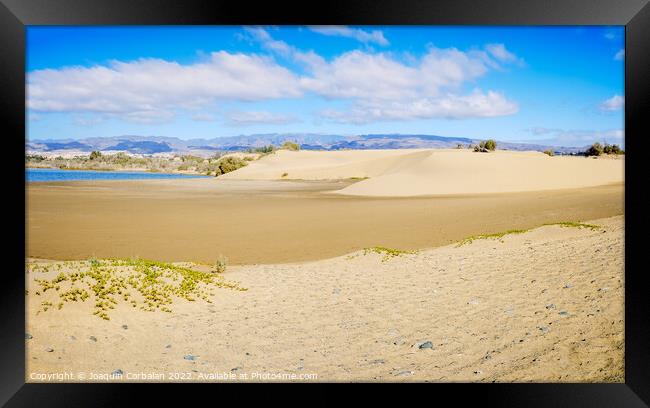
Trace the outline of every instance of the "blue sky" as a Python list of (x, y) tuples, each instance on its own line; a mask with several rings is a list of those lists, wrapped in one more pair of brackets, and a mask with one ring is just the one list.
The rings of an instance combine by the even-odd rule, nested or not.
[(218, 137), (260, 133), (315, 133), (348, 135), (376, 133), (429, 134), (581, 146), (597, 141), (622, 144), (624, 131), (624, 27), (401, 27), (397, 26), (251, 27), (39, 27), (27, 29), (27, 71), (28, 139), (62, 139), (120, 135), (171, 136), (185, 139)]

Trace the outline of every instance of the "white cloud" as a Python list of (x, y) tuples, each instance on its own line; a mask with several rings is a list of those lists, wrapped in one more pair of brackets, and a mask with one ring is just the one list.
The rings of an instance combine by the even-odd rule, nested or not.
[(604, 101), (600, 105), (600, 110), (610, 112), (621, 110), (624, 106), (624, 97), (619, 95), (614, 95), (614, 96)]
[(236, 125), (268, 124), (285, 124), (295, 122), (295, 118), (291, 116), (273, 113), (265, 111), (234, 111), (226, 114), (226, 116), (230, 123)]
[(174, 110), (201, 107), (220, 99), (252, 101), (278, 98), (297, 97), (302, 95), (297, 76), (287, 69), (278, 65), (268, 57), (255, 55), (235, 54), (221, 51), (212, 53), (208, 61), (188, 65), (157, 59), (143, 59), (131, 62), (112, 61), (109, 66), (77, 67), (38, 70), (28, 74), (27, 85), (29, 109), (37, 111), (60, 111), (109, 113), (138, 122), (149, 122), (169, 119), (174, 116)]
[(625, 51), (626, 50), (622, 49), (615, 54), (614, 59), (617, 60), (624, 60), (625, 56)]
[(73, 118), (73, 124), (80, 126), (93, 126), (103, 122), (106, 118), (102, 116), (98, 115), (74, 115)]
[(421, 59), (405, 64), (387, 53), (368, 53), (360, 51), (352, 51), (339, 56), (329, 63), (315, 68), (311, 77), (301, 78), (305, 88), (328, 98), (349, 99), (353, 101), (351, 108), (347, 111), (326, 110), (320, 113), (325, 118), (332, 121), (350, 123), (366, 123), (376, 121), (442, 118), (490, 117), (513, 114), (518, 110), (517, 104), (507, 99), (502, 93), (491, 91), (485, 93), (477, 91), (467, 95), (462, 94), (462, 85), (472, 82), (487, 73), (490, 68), (485, 53), (463, 52), (454, 48), (442, 49), (432, 47)]
[(438, 95), (443, 88), (457, 88), (464, 83), (478, 78), (488, 72), (488, 67), (482, 59), (452, 48), (446, 49), (431, 48), (427, 54), (413, 64), (406, 64), (385, 53), (368, 53), (360, 51), (353, 51), (343, 54), (327, 64), (317, 67), (310, 77), (301, 79), (305, 88), (330, 98), (351, 98), (393, 100), (398, 99), (411, 99)]
[(489, 44), (485, 47), (487, 51), (495, 58), (500, 61), (508, 63), (516, 62), (518, 60), (517, 56), (507, 50), (504, 44)]
[(389, 45), (388, 40), (384, 37), (383, 32), (379, 30), (367, 31), (360, 29), (355, 29), (345, 26), (310, 26), (309, 29), (320, 34), (330, 36), (337, 36), (351, 38), (363, 43), (375, 43), (384, 46)]
[(198, 121), (209, 122), (214, 121), (216, 120), (215, 116), (209, 113), (197, 113), (193, 115), (192, 114), (191, 119), (194, 121)]
[(468, 95), (460, 95), (450, 94), (435, 98), (425, 98), (401, 101), (363, 101), (356, 103), (348, 111), (338, 111), (328, 110), (321, 113), (323, 117), (335, 122), (361, 124), (379, 121), (395, 121), (436, 118), (455, 119), (490, 117), (514, 114), (519, 110), (516, 103), (507, 100), (501, 93), (490, 91), (486, 93), (476, 90)]
[[(461, 51), (455, 48), (438, 48), (431, 46), (422, 57), (405, 57), (386, 52), (350, 51), (328, 60), (311, 51), (303, 51), (283, 41), (276, 40), (264, 28), (248, 27), (245, 33), (273, 55), (244, 54), (221, 51), (212, 53), (199, 63), (185, 64), (158, 59), (142, 59), (130, 62), (114, 61), (105, 66), (77, 67), (38, 70), (28, 74), (28, 106), (31, 111), (48, 112), (98, 113), (138, 123), (169, 122), (179, 110), (195, 111), (223, 101), (256, 101), (286, 98), (298, 98), (308, 94), (349, 101), (349, 112), (326, 111), (321, 114), (331, 120), (358, 123), (373, 121), (443, 118), (487, 117), (514, 114), (518, 108), (516, 103), (508, 100), (504, 94), (491, 90), (466, 93), (465, 86), (473, 83), (489, 71), (521, 60), (502, 44), (489, 44), (482, 50)], [(286, 123), (294, 119), (263, 112), (232, 112), (225, 117), (233, 124), (260, 123)], [(305, 72), (298, 74), (279, 64), (273, 57), (285, 58), (303, 65)], [(192, 120), (213, 120), (213, 118), (197, 113)]]
[(290, 45), (283, 41), (273, 39), (271, 35), (265, 29), (258, 27), (246, 27), (245, 31), (251, 35), (252, 39), (262, 44), (263, 48), (269, 51), (277, 54), (281, 56), (298, 62), (306, 65), (309, 67), (319, 66), (325, 63), (324, 59), (312, 51), (303, 52), (295, 47)]

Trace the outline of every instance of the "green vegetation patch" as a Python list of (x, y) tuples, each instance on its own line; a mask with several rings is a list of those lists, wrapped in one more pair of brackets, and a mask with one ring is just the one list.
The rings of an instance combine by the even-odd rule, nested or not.
[[(58, 296), (57, 308), (61, 309), (67, 302), (84, 302), (89, 299), (95, 302), (93, 314), (105, 320), (110, 320), (109, 313), (120, 302), (148, 311), (159, 310), (172, 313), (171, 306), (175, 300), (180, 299), (192, 302), (199, 298), (211, 304), (209, 297), (213, 295), (212, 288), (224, 288), (242, 291), (248, 290), (235, 283), (226, 281), (221, 275), (225, 270), (225, 260), (220, 258), (208, 272), (197, 270), (187, 266), (141, 259), (112, 259), (98, 260), (94, 259), (84, 262), (65, 263), (67, 272), (62, 271), (53, 279), (33, 279), (41, 288), (34, 294), (40, 296), (51, 290), (55, 291)], [(48, 272), (51, 267), (28, 263), (28, 270), (32, 272)], [(46, 311), (53, 306), (52, 302), (43, 301), (40, 311)], [(56, 270), (60, 270), (59, 263)]]
[(588, 157), (593, 156), (601, 156), (602, 154), (623, 155), (624, 151), (616, 144), (610, 145), (606, 143), (604, 146), (597, 142), (596, 142), (585, 151), (584, 155)]
[(543, 224), (546, 225), (557, 225), (563, 227), (583, 228), (587, 228), (593, 230), (598, 230), (602, 228), (602, 227), (597, 225), (578, 222), (556, 222), (558, 223), (553, 223)]
[(217, 170), (215, 174), (217, 176), (231, 172), (248, 165), (248, 163), (246, 160), (233, 156), (228, 156), (223, 158), (218, 162), (218, 166)]
[[(520, 234), (531, 231), (533, 228), (527, 229), (513, 229), (502, 232), (489, 234), (481, 234), (468, 237), (458, 242), (457, 248), (466, 244), (470, 244), (474, 241), (480, 239), (495, 239), (504, 242), (503, 239), (506, 235)], [(601, 229), (602, 227), (597, 225), (578, 222), (565, 221), (567, 222), (546, 223), (542, 226), (555, 226), (579, 228), (587, 228), (593, 230)]]
[(481, 141), (478, 146), (474, 146), (474, 151), (477, 152), (488, 152), (496, 150), (497, 144), (497, 142), (493, 139), (489, 139), (485, 141)]
[(294, 142), (290, 141), (285, 141), (281, 147), (283, 149), (294, 151), (299, 151), (300, 149), (300, 145)]
[(164, 172), (169, 173), (178, 172), (211, 175), (219, 171), (219, 163), (222, 155), (219, 151), (209, 158), (190, 155), (178, 155), (162, 157), (149, 155), (141, 156), (131, 155), (121, 152), (114, 154), (103, 154), (98, 151), (93, 151), (89, 155), (66, 158), (59, 156), (55, 158), (38, 155), (26, 155), (25, 162), (26, 167), (47, 168), (57, 168), (65, 170), (87, 170), (104, 171), (127, 170), (145, 170), (151, 172)]
[(374, 247), (364, 248), (364, 255), (371, 253), (375, 253), (381, 255), (383, 255), (382, 262), (392, 259), (392, 258), (407, 254), (416, 254), (418, 251), (409, 251), (390, 248), (382, 247)]
[(495, 239), (503, 242), (502, 239), (504, 236), (512, 234), (520, 234), (529, 231), (529, 229), (521, 230), (517, 229), (508, 230), (503, 232), (488, 234), (481, 234), (468, 237), (460, 241), (457, 245), (457, 247), (467, 244), (471, 244), (473, 241), (481, 239)]

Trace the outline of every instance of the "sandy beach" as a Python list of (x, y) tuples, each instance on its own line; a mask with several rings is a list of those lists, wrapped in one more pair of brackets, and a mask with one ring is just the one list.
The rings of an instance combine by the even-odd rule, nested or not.
[[(456, 244), (393, 257), (361, 251), (333, 259), (304, 263), (229, 267), (223, 277), (237, 282), (248, 291), (216, 290), (211, 302), (175, 302), (172, 313), (140, 311), (118, 303), (108, 322), (92, 315), (92, 302), (66, 303), (63, 308), (37, 313), (43, 301), (57, 297), (50, 292), (36, 296), (34, 279), (50, 278), (76, 265), (46, 262), (52, 270), (28, 272), (27, 349), (27, 373), (85, 372), (85, 381), (143, 381), (143, 375), (163, 375), (150, 381), (180, 381), (169, 373), (184, 373), (186, 381), (338, 381), (623, 382), (623, 300), (623, 217), (589, 221), (599, 229), (546, 226), (521, 234), (504, 236), (502, 240), (482, 239), (460, 246)], [(106, 378), (119, 369), (122, 377)]]
[[(160, 373), (166, 377), (129, 378), (133, 381), (179, 381), (168, 373), (187, 373), (190, 381), (221, 381), (216, 372), (238, 381), (555, 381), (564, 382), (623, 381), (623, 211), (623, 159), (590, 159), (582, 157), (549, 157), (537, 152), (497, 152), (488, 154), (450, 150), (389, 150), (381, 151), (299, 152), (279, 151), (219, 178), (178, 180), (79, 181), (27, 184), (27, 358), (28, 372)], [(57, 273), (88, 269), (88, 259), (140, 258), (205, 267), (226, 256), (229, 264), (222, 277), (248, 290), (220, 288), (202, 300), (175, 299), (170, 313), (145, 311), (117, 301), (108, 321), (93, 315), (93, 299), (43, 309), (44, 302), (56, 305), (56, 292), (39, 293), (37, 279), (56, 279)], [(467, 237), (515, 230), (500, 238), (478, 239), (459, 245)], [(557, 223), (581, 221), (593, 227), (563, 226)], [(76, 381), (106, 381), (101, 375)]]
[[(547, 223), (601, 218), (623, 214), (623, 160), (589, 159), (582, 157), (550, 157), (538, 152), (499, 152), (487, 154), (453, 150), (431, 151), (378, 150), (374, 151), (307, 152), (279, 151), (219, 178), (186, 180), (142, 180), (48, 183), (34, 183), (27, 186), (27, 243), (29, 256), (48, 259), (75, 260), (93, 257), (139, 257), (168, 261), (192, 261), (212, 262), (220, 255), (227, 256), (231, 264), (296, 262), (334, 257), (372, 246), (381, 246), (409, 250), (446, 245), (473, 234), (534, 227)], [(288, 169), (301, 180), (283, 180), (279, 168)], [(428, 166), (412, 168), (424, 154)], [(508, 187), (525, 182), (526, 188), (510, 192)], [(419, 194), (403, 196), (406, 190)]]

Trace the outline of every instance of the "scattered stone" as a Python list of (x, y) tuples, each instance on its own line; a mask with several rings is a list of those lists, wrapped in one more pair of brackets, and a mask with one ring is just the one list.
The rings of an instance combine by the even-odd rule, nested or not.
[(76, 337), (74, 335), (70, 335), (72, 336), (69, 336), (70, 340), (76, 340)]
[(471, 299), (467, 304), (472, 305), (478, 305), (480, 303), (479, 300), (475, 299)]
[(473, 372), (476, 376), (477, 375), (482, 374), (482, 371), (481, 370), (477, 370)]
[(385, 364), (386, 361), (383, 359), (378, 359), (370, 361), (370, 364)]
[(564, 285), (564, 288), (572, 288), (573, 286), (572, 284), (568, 283)]
[(27, 333), (25, 333), (25, 340), (28, 340), (33, 338), (33, 336), (31, 334)]
[(46, 348), (45, 351), (48, 352), (54, 352), (54, 349), (52, 348)]
[(168, 349), (172, 347), (172, 345), (170, 344), (169, 344), (164, 347)]
[(89, 336), (89, 339), (94, 342), (97, 342), (97, 338), (94, 336)]
[(114, 371), (110, 374), (113, 376), (121, 376), (123, 375), (123, 371), (120, 369), (118, 369)]
[(125, 324), (121, 326), (123, 327), (122, 328), (125, 330), (129, 329), (127, 328), (129, 327)]
[(339, 289), (341, 288), (334, 288), (332, 293), (335, 294), (339, 294), (341, 290)]
[(235, 367), (230, 370), (231, 372), (235, 372), (243, 368), (239, 366), (238, 366), (236, 367)]
[(551, 309), (555, 309), (556, 307), (555, 305), (551, 303), (552, 304), (548, 304), (544, 307), (549, 310)]
[(608, 291), (611, 289), (608, 287), (602, 287), (604, 288), (599, 288), (598, 291), (601, 292), (601, 291), (604, 292)]
[(561, 311), (560, 310), (559, 315), (566, 316), (569, 314), (567, 311)]
[(543, 333), (547, 333), (551, 330), (546, 326), (539, 326), (538, 329)]
[(405, 340), (403, 337), (400, 337), (394, 341), (393, 344), (397, 346), (399, 346), (404, 345), (406, 341)]
[(433, 347), (432, 342), (428, 341), (424, 341), (426, 342), (416, 343), (416, 345), (414, 345), (420, 349), (433, 349)]
[(414, 374), (414, 372), (409, 370), (405, 370), (397, 373), (396, 376), (400, 377), (405, 376), (410, 376)]
[(193, 361), (198, 357), (190, 354), (187, 355), (186, 354), (183, 358), (187, 360)]

